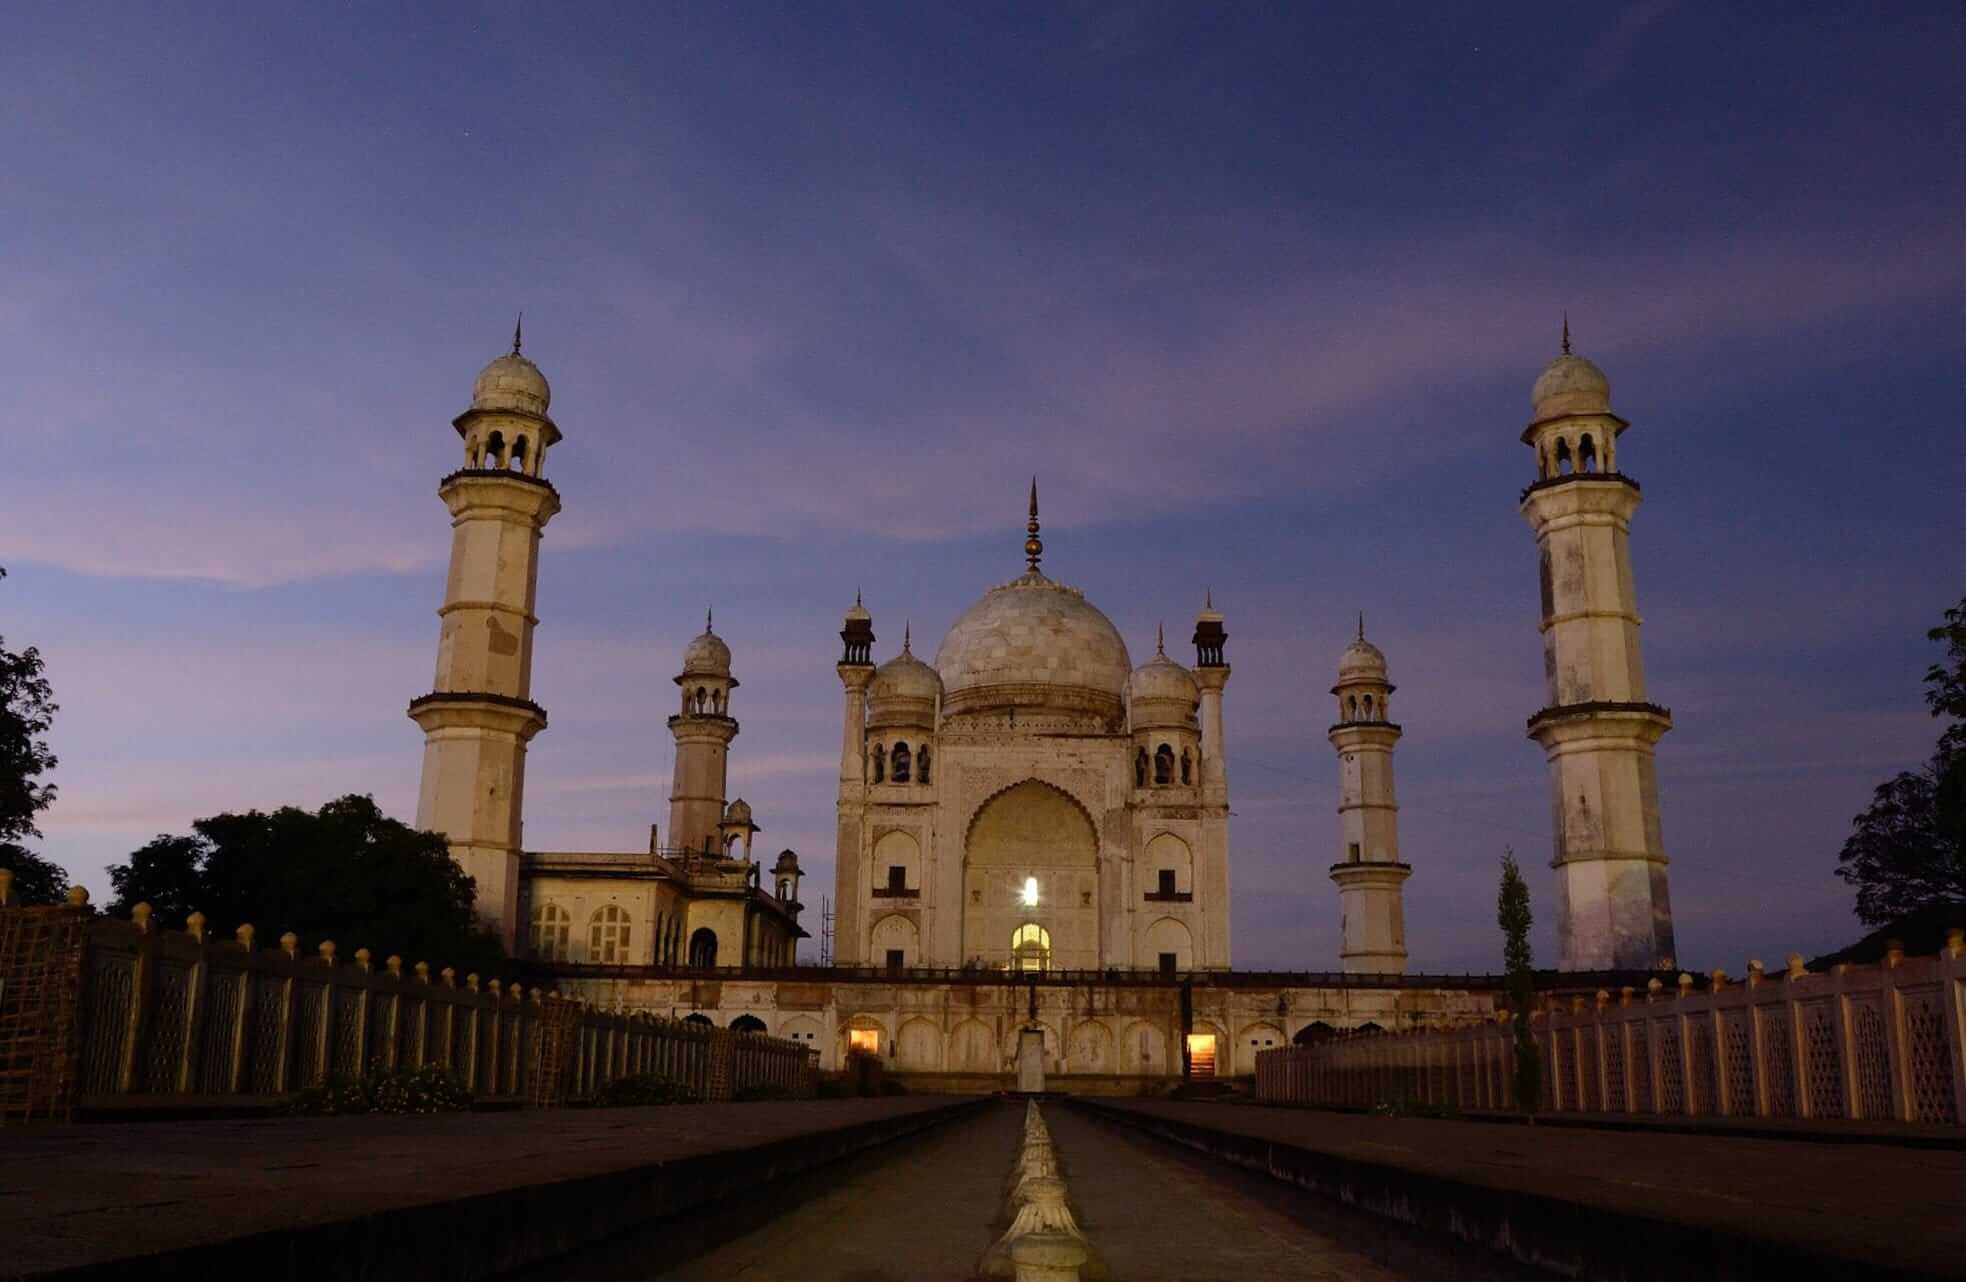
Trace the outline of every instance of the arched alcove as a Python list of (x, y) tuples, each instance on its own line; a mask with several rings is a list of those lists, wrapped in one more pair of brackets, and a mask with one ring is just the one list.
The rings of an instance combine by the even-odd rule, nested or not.
[(1099, 850), (1095, 826), (1077, 801), (1060, 789), (1036, 780), (1026, 780), (994, 795), (979, 808), (967, 831), (964, 851), (963, 956), (1000, 967), (1009, 965), (1014, 933), (1027, 923), (1042, 926), (1050, 938), (1048, 967), (1065, 969), (1098, 968)]

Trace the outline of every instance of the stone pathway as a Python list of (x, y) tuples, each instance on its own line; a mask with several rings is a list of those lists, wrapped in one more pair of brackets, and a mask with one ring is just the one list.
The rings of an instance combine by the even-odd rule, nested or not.
[[(1061, 1104), (1042, 1109), (1083, 1231), (1108, 1282), (1377, 1282), (1452, 1278), (1469, 1282), (1521, 1282), (1540, 1277), (1474, 1248), (1425, 1239), (1363, 1214), (1325, 1205), (1271, 1181), (1080, 1116)], [(875, 1153), (804, 1178), (806, 1200), (793, 1205), (755, 1208), (761, 1222), (718, 1246), (668, 1266), (650, 1263), (677, 1246), (673, 1229), (602, 1246), (539, 1272), (538, 1280), (686, 1279), (725, 1282), (974, 1282), (979, 1258), (1005, 1228), (1005, 1185), (1023, 1135), (1023, 1105), (1007, 1103), (907, 1142), (897, 1151)]]

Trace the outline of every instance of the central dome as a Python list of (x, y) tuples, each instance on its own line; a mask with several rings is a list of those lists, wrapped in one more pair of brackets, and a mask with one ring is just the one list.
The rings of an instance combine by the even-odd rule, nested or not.
[(936, 657), (947, 712), (1027, 708), (1117, 716), (1132, 668), (1125, 644), (1114, 625), (1077, 590), (1054, 581), (1034, 570), (989, 591), (962, 615), (943, 638)]

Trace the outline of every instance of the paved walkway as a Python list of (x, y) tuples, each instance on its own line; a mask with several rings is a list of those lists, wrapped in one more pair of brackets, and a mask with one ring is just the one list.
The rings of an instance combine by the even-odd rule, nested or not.
[[(1476, 1248), (1431, 1240), (1363, 1214), (1316, 1201), (1271, 1181), (1087, 1118), (1053, 1102), (1043, 1108), (1082, 1228), (1113, 1282), (1379, 1282), (1452, 1278), (1469, 1282), (1519, 1282), (1538, 1277)], [(1022, 1140), (1023, 1105), (1006, 1103), (903, 1144), (806, 1177), (807, 1201), (761, 1209), (766, 1221), (692, 1258), (664, 1265), (652, 1264), (674, 1246), (674, 1233), (655, 1230), (588, 1251), (537, 1274), (538, 1280), (682, 1279), (728, 1282), (972, 1282), (980, 1256), (1004, 1230), (1004, 1187)]]
[(899, 1098), (445, 1115), (420, 1118), (373, 1117), (75, 1125), (0, 1130), (0, 1278), (21, 1277), (245, 1239), (249, 1235), (356, 1222), (415, 1207), (455, 1204), (518, 1190), (580, 1181), (789, 1141), (820, 1143), (827, 1134), (958, 1103), (946, 1097)]
[(1856, 1271), (1889, 1269), (1938, 1277), (1966, 1277), (1966, 1152), (1881, 1144), (1835, 1143), (1406, 1119), (1230, 1104), (1101, 1099), (1091, 1106), (1246, 1137), (1513, 1198), (1538, 1199), (1669, 1227), (1707, 1232), (1849, 1262)]

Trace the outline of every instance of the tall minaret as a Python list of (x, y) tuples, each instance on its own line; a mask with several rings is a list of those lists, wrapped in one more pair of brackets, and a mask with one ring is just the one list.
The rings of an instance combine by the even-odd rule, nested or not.
[(1200, 763), (1200, 838), (1196, 874), (1200, 884), (1197, 902), (1206, 905), (1201, 939), (1197, 941), (1201, 966), (1211, 969), (1227, 969), (1231, 964), (1230, 897), (1228, 834), (1229, 800), (1222, 698), (1232, 670), (1224, 654), (1227, 637), (1222, 614), (1215, 609), (1210, 593), (1196, 621), (1192, 641), (1197, 653), (1192, 674), (1199, 689)]
[(1653, 748), (1672, 723), (1667, 709), (1647, 701), (1628, 541), (1629, 519), (1640, 503), (1639, 486), (1617, 470), (1617, 439), (1628, 423), (1611, 412), (1608, 381), (1594, 363), (1571, 353), (1566, 320), (1562, 354), (1539, 376), (1532, 393), (1534, 414), (1521, 439), (1537, 453), (1537, 480), (1523, 492), (1519, 507), (1538, 539), (1547, 705), (1528, 721), (1528, 735), (1543, 745), (1551, 771), (1560, 968), (1670, 968), (1674, 952)]
[(526, 745), (546, 724), (546, 713), (529, 699), (538, 547), (544, 526), (561, 508), (556, 490), (542, 475), (544, 454), (562, 435), (547, 413), (551, 389), (538, 367), (521, 354), (521, 334), (515, 329), (512, 351), (487, 365), (476, 380), (470, 407), (453, 422), (464, 443), (465, 466), (443, 478), (438, 491), (453, 518), (453, 536), (433, 692), (411, 702), (408, 714), (426, 734), (416, 825), (449, 837), (451, 854), (476, 883), (478, 913), (514, 951), (519, 937), (518, 873)]
[(871, 655), (876, 640), (871, 615), (856, 592), (855, 605), (847, 611), (840, 634), (844, 649), (836, 670), (844, 688), (844, 714), (838, 787), (834, 940), (834, 960), (841, 965), (860, 962), (863, 931), (860, 919), (860, 879), (864, 835), (866, 751), (866, 692), (876, 670)]
[(1341, 656), (1337, 683), (1331, 690), (1338, 702), (1338, 720), (1327, 733), (1341, 764), (1340, 858), (1329, 874), (1340, 890), (1343, 970), (1353, 973), (1404, 973), (1407, 962), (1403, 920), (1403, 884), (1412, 871), (1400, 858), (1392, 753), (1402, 731), (1390, 718), (1389, 699), (1393, 689), (1383, 654), (1364, 638), (1362, 615), (1357, 636)]
[(706, 850), (721, 857), (729, 746), (740, 726), (729, 714), (729, 694), (740, 684), (731, 676), (731, 653), (725, 642), (713, 633), (713, 618), (706, 613), (706, 630), (690, 642), (685, 651), (682, 671), (674, 680), (681, 690), (681, 713), (667, 719), (675, 744), (669, 827), (671, 847), (703, 854)]

